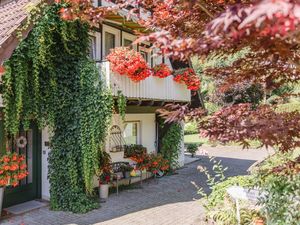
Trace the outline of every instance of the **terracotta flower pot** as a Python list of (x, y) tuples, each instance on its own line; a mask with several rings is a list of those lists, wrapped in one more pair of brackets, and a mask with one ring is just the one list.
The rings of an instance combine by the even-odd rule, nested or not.
[(259, 218), (258, 218), (254, 220), (254, 224), (257, 225), (264, 225), (265, 224), (263, 219)]

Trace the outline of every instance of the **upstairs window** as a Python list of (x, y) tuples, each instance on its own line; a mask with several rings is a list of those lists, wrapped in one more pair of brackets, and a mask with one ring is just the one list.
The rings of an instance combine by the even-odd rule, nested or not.
[(112, 49), (116, 47), (116, 36), (114, 34), (107, 32), (105, 32), (105, 55), (106, 57), (109, 53), (111, 48)]
[(103, 60), (105, 60), (107, 55), (109, 54), (111, 49), (115, 48), (120, 46), (120, 37), (121, 31), (112, 27), (106, 26), (108, 25), (103, 25), (103, 37), (102, 41), (103, 45), (102, 56), (103, 56)]
[(96, 37), (94, 36), (90, 36), (90, 42), (89, 51), (89, 55), (91, 59), (95, 60), (97, 59), (96, 54), (96, 48), (97, 50), (96, 41)]
[(132, 48), (132, 44), (133, 42), (131, 40), (125, 39), (124, 40), (123, 46)]

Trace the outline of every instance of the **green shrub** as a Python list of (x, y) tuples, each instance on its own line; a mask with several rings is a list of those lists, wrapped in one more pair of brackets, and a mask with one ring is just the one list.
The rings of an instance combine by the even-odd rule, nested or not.
[(196, 143), (189, 143), (191, 144), (187, 144), (186, 147), (188, 152), (192, 154), (193, 157), (196, 152), (197, 152), (198, 148), (200, 145)]
[(194, 134), (198, 134), (199, 132), (198, 127), (197, 129), (197, 124), (195, 123), (187, 123), (186, 125), (185, 123), (184, 130), (184, 134), (187, 135)]
[(254, 176), (250, 175), (246, 175), (244, 176), (237, 176), (231, 177), (224, 181), (213, 186), (211, 194), (208, 197), (208, 205), (207, 203), (208, 208), (212, 208), (218, 205), (218, 204), (222, 204), (227, 194), (227, 190), (229, 187), (237, 185), (237, 186), (246, 187), (250, 187), (254, 185), (255, 183)]
[(255, 171), (257, 183), (260, 187), (266, 194), (267, 198), (261, 198), (259, 202), (263, 212), (267, 216), (269, 224), (284, 225), (298, 225), (300, 220), (300, 174), (289, 173), (289, 171), (283, 174), (275, 174), (271, 172), (274, 167), (280, 166), (289, 161), (295, 159), (295, 157), (299, 157), (299, 153), (296, 149), (294, 152), (284, 153), (278, 153), (270, 157), (263, 162)]

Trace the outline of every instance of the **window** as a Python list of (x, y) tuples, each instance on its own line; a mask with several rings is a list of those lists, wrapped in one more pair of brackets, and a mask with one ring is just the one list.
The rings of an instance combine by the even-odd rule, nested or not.
[(89, 55), (91, 59), (96, 60), (96, 37), (94, 36), (90, 36), (90, 42)]
[(133, 42), (131, 40), (125, 39), (124, 38), (124, 43), (123, 44), (125, 47), (130, 46), (132, 49), (132, 46), (131, 46)]
[(136, 40), (136, 36), (132, 34), (125, 32), (122, 31), (122, 46), (126, 46), (124, 47), (130, 46), (128, 47), (135, 49), (133, 50), (137, 50), (137, 45), (132, 43)]
[(137, 122), (126, 122), (124, 127), (124, 131), (123, 134), (125, 142), (127, 145), (132, 144), (141, 144), (139, 142), (140, 134), (139, 136), (140, 126), (140, 122), (136, 121)]
[(115, 35), (111, 33), (107, 32), (105, 32), (105, 56), (106, 56), (110, 53), (110, 49), (112, 49), (116, 47), (115, 39), (116, 39)]
[(103, 25), (103, 29), (102, 36), (103, 34), (102, 41), (103, 46), (102, 51), (102, 59), (105, 60), (106, 56), (109, 54), (111, 49), (121, 46), (120, 45), (121, 38), (120, 40), (121, 31), (112, 27), (105, 25)]
[(151, 63), (152, 65), (151, 60), (151, 51), (150, 46), (149, 46), (145, 44), (141, 44), (140, 48), (139, 46), (139, 51), (140, 53), (148, 64), (150, 65), (148, 66), (152, 66)]

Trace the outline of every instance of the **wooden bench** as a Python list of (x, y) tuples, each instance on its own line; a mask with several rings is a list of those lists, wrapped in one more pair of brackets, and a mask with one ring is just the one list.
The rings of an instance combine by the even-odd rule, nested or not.
[(142, 172), (140, 169), (140, 175), (136, 176), (130, 176), (129, 178), (125, 178), (121, 170), (121, 166), (124, 165), (129, 165), (129, 162), (125, 162), (119, 161), (121, 162), (115, 162), (111, 163), (112, 168), (113, 172), (113, 181), (114, 179), (116, 183), (117, 195), (119, 194), (119, 181), (124, 180), (128, 180), (130, 185), (131, 183), (132, 178), (139, 177), (140, 179), (140, 185), (142, 185)]

